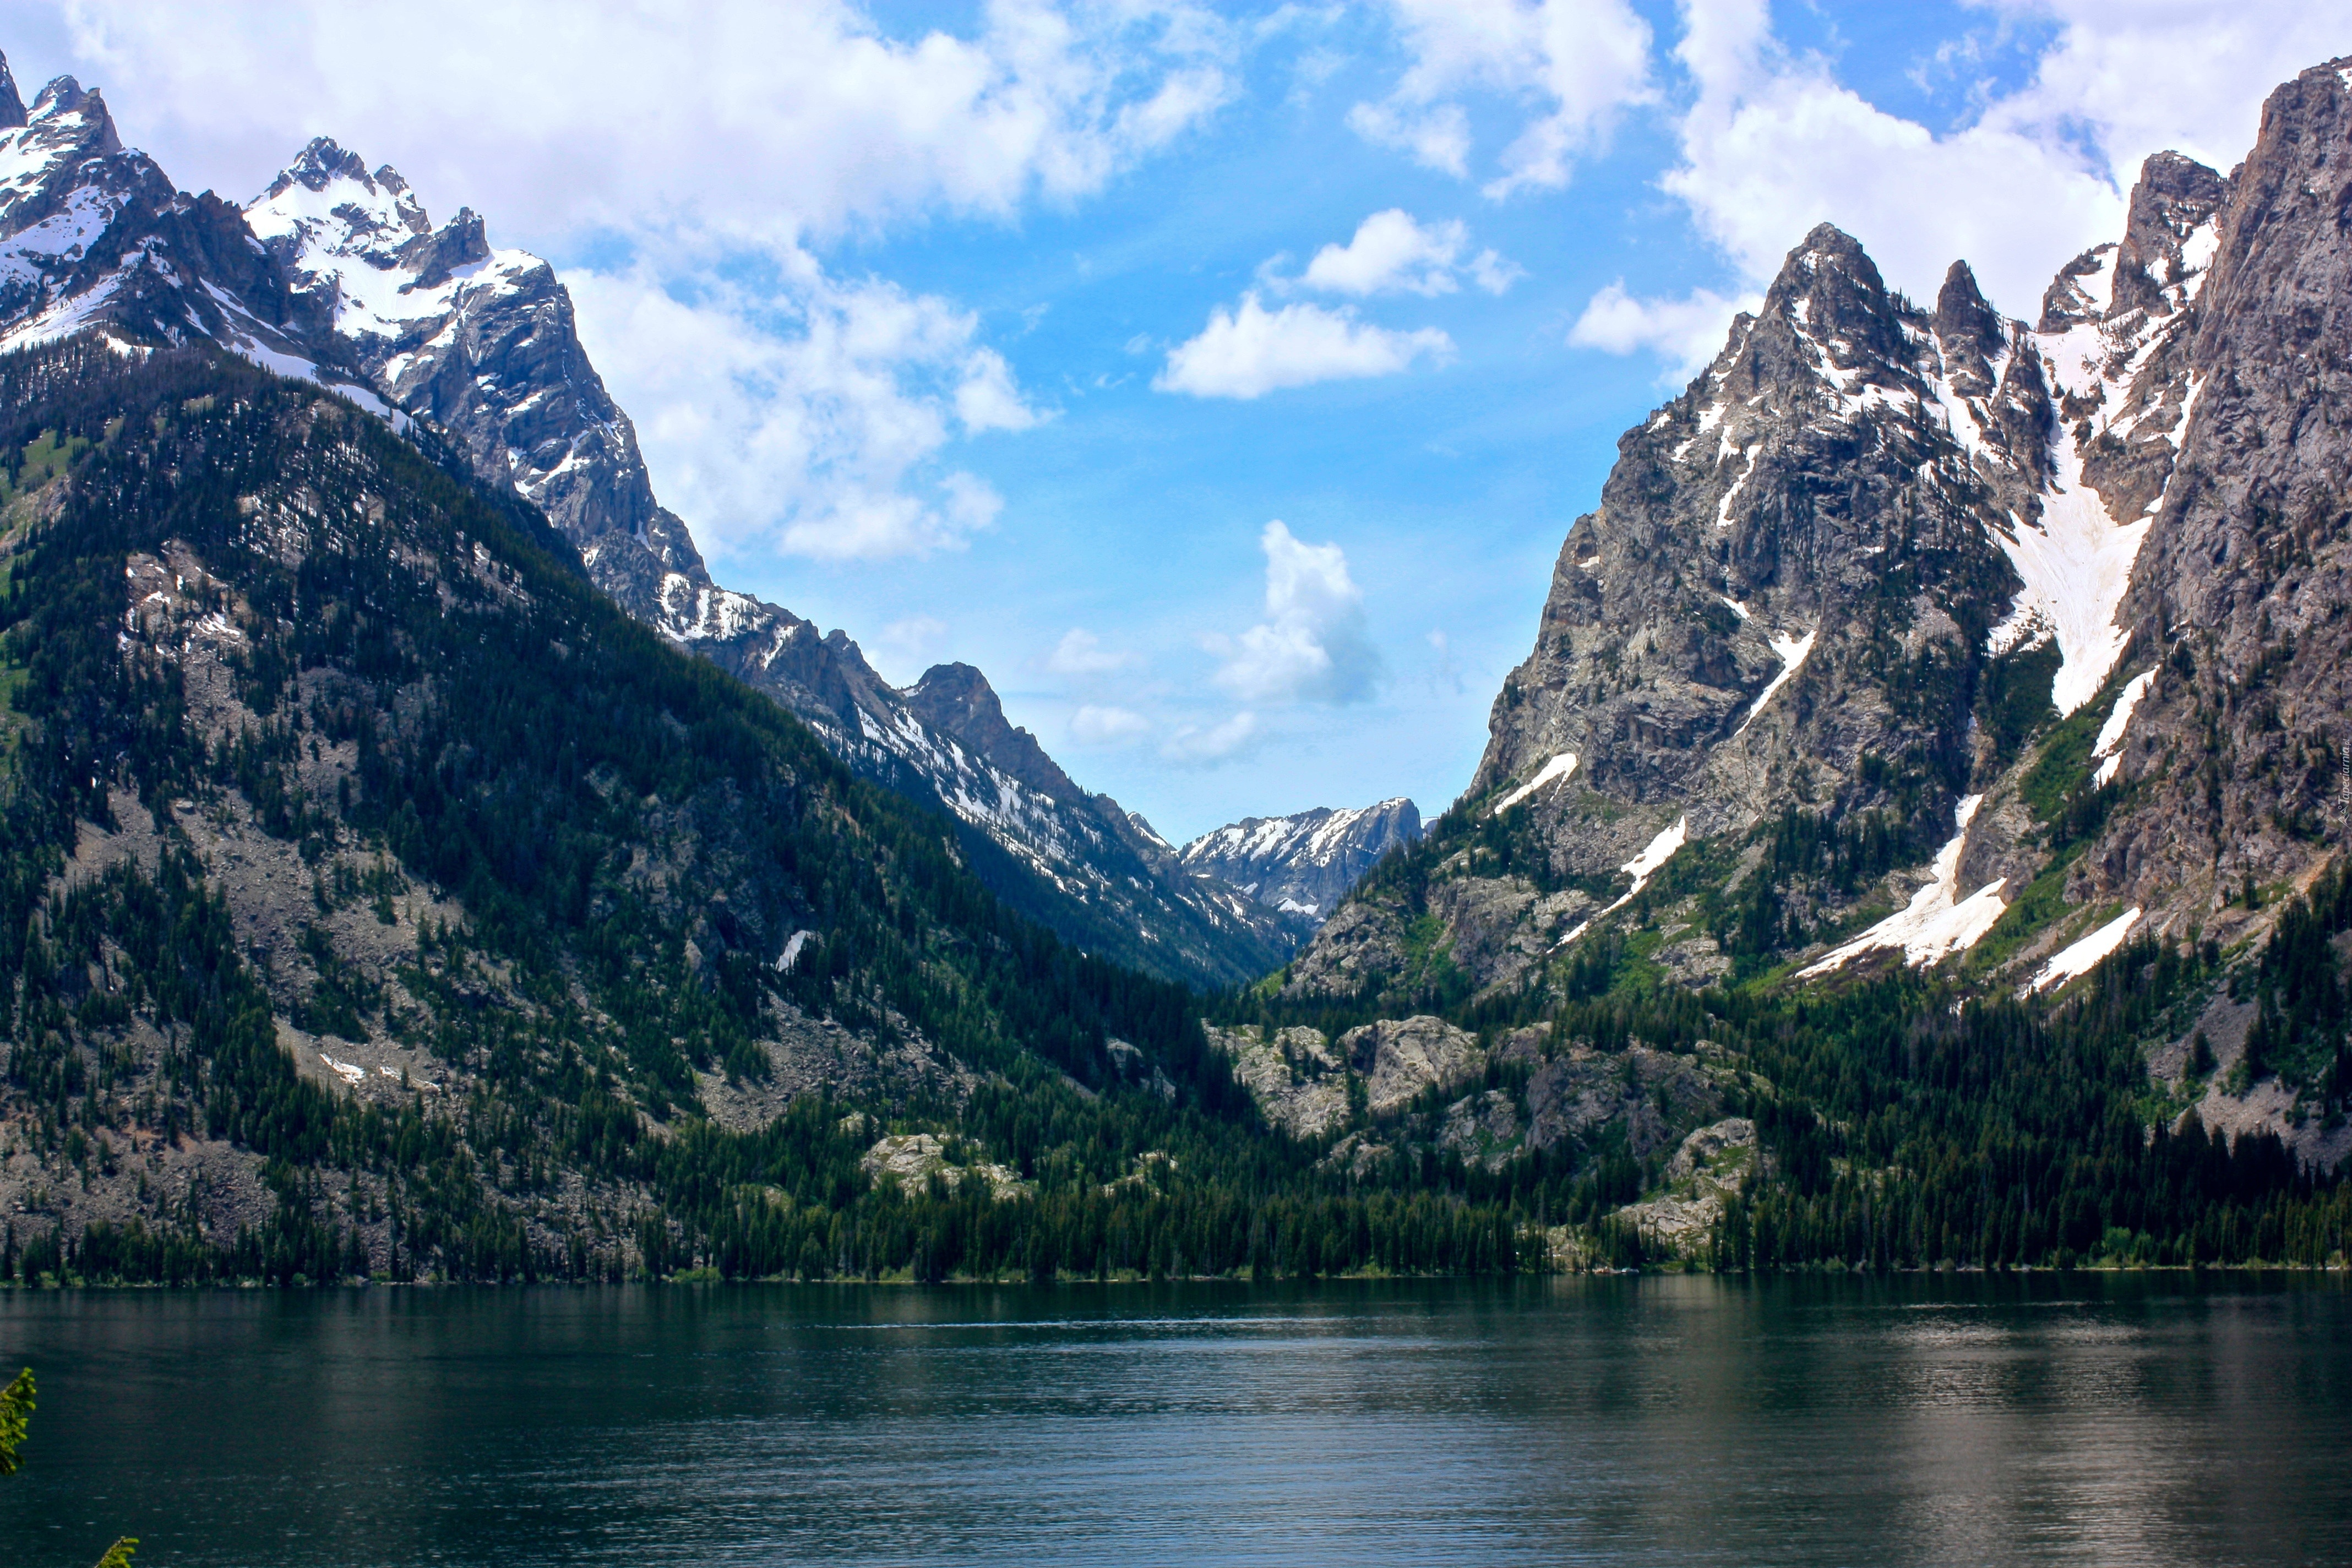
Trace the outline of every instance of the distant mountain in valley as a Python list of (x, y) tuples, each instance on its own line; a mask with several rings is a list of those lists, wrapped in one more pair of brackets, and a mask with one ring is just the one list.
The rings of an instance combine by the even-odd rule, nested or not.
[(1182, 847), (1179, 859), (1189, 870), (1216, 879), (1264, 904), (1319, 923), (1354, 885), (1390, 849), (1412, 842), (1421, 834), (1421, 816), (1412, 800), (1398, 797), (1351, 810), (1322, 807), (1285, 816), (1247, 818), (1200, 837)]

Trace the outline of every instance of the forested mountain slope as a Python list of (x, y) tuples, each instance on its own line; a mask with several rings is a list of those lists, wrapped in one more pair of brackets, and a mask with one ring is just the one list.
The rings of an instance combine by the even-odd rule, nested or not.
[(666, 637), (707, 657), (799, 714), (856, 771), (952, 816), (976, 870), (1003, 897), (1086, 949), (1194, 984), (1233, 983), (1259, 973), (1293, 952), (1306, 927), (1185, 868), (1111, 799), (1088, 794), (1054, 768), (1055, 785), (1043, 788), (1013, 756), (933, 724), (918, 693), (962, 668), (935, 670), (905, 692), (880, 679), (845, 633), (824, 634), (780, 607), (717, 585), (683, 521), (657, 502), (628, 416), (611, 398), (579, 341), (571, 299), (549, 264), (525, 252), (491, 247), (484, 219), (468, 210), (436, 226), (400, 175), (318, 138), (247, 207), (177, 192), (152, 158), (123, 145), (100, 95), (60, 77), (25, 108), (0, 59), (0, 347), (26, 346), (99, 325), (144, 342), (210, 339), (266, 367), (331, 386), (404, 428), (412, 418), (440, 433), (476, 476), (537, 504), (586, 563), (591, 579)]
[[(0, 449), (10, 454), (5, 535), (7, 761), (0, 804), (5, 854), (6, 1087), (0, 1106), (0, 1202), (10, 1274), (33, 1247), (83, 1238), (133, 1271), (614, 1273), (758, 1233), (766, 1268), (850, 1267), (835, 1228), (871, 1180), (859, 1163), (912, 1150), (914, 1182), (975, 1159), (952, 1135), (1005, 1121), (991, 1149), (1016, 1162), (1057, 1117), (1096, 1134), (1062, 1153), (1071, 1181), (1117, 1182), (1144, 1152), (1210, 1143), (1255, 1161), (1180, 990), (1081, 956), (1004, 908), (967, 868), (947, 823), (852, 776), (795, 718), (621, 613), (532, 507), (477, 487), (454, 455), (442, 468), (351, 404), (196, 348), (141, 350), (88, 334), (0, 360)], [(893, 1116), (951, 1137), (940, 1142), (876, 1142)]]

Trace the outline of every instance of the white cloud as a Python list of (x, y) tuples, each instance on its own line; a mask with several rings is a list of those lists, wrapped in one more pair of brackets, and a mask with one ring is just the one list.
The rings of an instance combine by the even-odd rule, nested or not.
[(1481, 251), (1469, 264), (1474, 281), (1486, 292), (1498, 297), (1528, 275), (1524, 268), (1489, 248)]
[(1977, 0), (1998, 14), (2056, 20), (2062, 29), (2027, 88), (1990, 107), (1988, 122), (2054, 143), (2088, 127), (2111, 174), (2127, 186), (2146, 155), (2169, 147), (2227, 172), (2250, 149), (2258, 130), (2261, 104), (2276, 85), (2352, 47), (2342, 8), (2302, 0), (2234, 0), (2227, 5), (2195, 0)]
[(648, 261), (627, 272), (570, 274), (583, 342), (611, 389), (635, 421), (657, 489), (671, 507), (692, 521), (698, 538), (722, 556), (767, 549), (824, 559), (877, 559), (956, 547), (992, 524), (1003, 503), (978, 477), (941, 466), (944, 450), (958, 437), (1034, 423), (1001, 355), (977, 344), (978, 321), (947, 301), (872, 279), (846, 284), (829, 276), (807, 252), (795, 250), (759, 290), (705, 278), (688, 299)]
[(991, 0), (967, 37), (940, 26), (910, 39), (887, 37), (853, 0), (705, 0), (690, 15), (631, 0), (578, 0), (561, 8), (464, 0), (412, 0), (392, 24), (380, 5), (316, 2), (192, 7), (176, 0), (74, 0), (65, 7), (80, 70), (107, 87), (128, 139), (156, 153), (188, 187), (249, 192), (321, 129), (529, 237), (675, 225), (770, 238), (945, 210), (1006, 216), (1034, 197), (1063, 201), (1098, 191), (1117, 172), (1183, 135), (1234, 93), (1240, 37), (1194, 5), (1139, 0)]
[(1351, 579), (1342, 548), (1336, 542), (1312, 546), (1296, 539), (1280, 521), (1267, 523), (1260, 540), (1266, 560), (1264, 621), (1236, 636), (1206, 638), (1205, 646), (1224, 660), (1214, 679), (1219, 685), (1246, 702), (1315, 701), (1337, 705), (1370, 699), (1381, 674), (1381, 660), (1369, 636), (1360, 592)]
[(1171, 349), (1153, 387), (1198, 396), (1253, 399), (1271, 391), (1332, 380), (1379, 376), (1401, 372), (1424, 356), (1441, 364), (1454, 356), (1454, 342), (1441, 330), (1393, 331), (1358, 321), (1351, 308), (1331, 309), (1297, 302), (1268, 312), (1254, 290), (1232, 311), (1217, 307), (1201, 334)]
[(1765, 0), (1684, 0), (1685, 35), (1675, 51), (1696, 92), (1677, 126), (1683, 163), (1662, 182), (1750, 283), (1767, 279), (1812, 224), (1831, 220), (1863, 241), (1893, 286), (1931, 299), (1951, 260), (1968, 258), (1991, 298), (2008, 312), (2031, 317), (2057, 265), (2090, 245), (2120, 237), (2126, 196), (2146, 155), (2172, 146), (2228, 170), (2251, 145), (2268, 89), (2345, 47), (2341, 18), (2326, 7), (2258, 0), (2221, 6), (2185, 0), (1981, 0), (1990, 10), (2057, 20), (2061, 30), (2023, 90), (1990, 100), (1972, 122), (1943, 134), (1879, 109), (1837, 81), (1823, 59), (1791, 55), (1773, 35)]
[(1725, 342), (1732, 319), (1740, 310), (1757, 309), (1757, 300), (1734, 300), (1701, 289), (1681, 299), (1642, 299), (1630, 295), (1620, 279), (1601, 289), (1591, 300), (1567, 336), (1569, 344), (1623, 355), (1648, 349), (1664, 360), (1669, 376), (1686, 377), (1711, 362)]
[(1242, 710), (1223, 722), (1211, 726), (1186, 725), (1172, 731), (1160, 750), (1163, 760), (1183, 766), (1206, 767), (1238, 759), (1254, 752), (1264, 738), (1255, 713)]
[(1148, 733), (1151, 725), (1142, 715), (1123, 708), (1110, 705), (1081, 705), (1072, 715), (1068, 727), (1072, 739), (1081, 744), (1091, 746), (1111, 746), (1129, 743)]
[(878, 651), (894, 669), (917, 673), (932, 663), (936, 653), (945, 645), (950, 629), (946, 623), (933, 616), (916, 615), (886, 625), (877, 640)]
[[(1773, 37), (1764, 0), (1710, 0), (1685, 6), (1688, 27), (1675, 52), (1699, 90), (1678, 127), (1684, 160), (1661, 184), (1688, 205), (1699, 227), (1752, 281), (1769, 278), (1802, 235), (1821, 220), (1833, 222), (1860, 239), (1895, 287), (1930, 300), (1952, 259), (1967, 257), (1990, 292), (2013, 312), (2027, 313), (2057, 265), (2093, 240), (2121, 231), (2121, 197), (2066, 149), (1984, 121), (1945, 137), (1879, 109), (1836, 81), (1819, 58), (1790, 58)], [(2021, 223), (2021, 211), (2042, 216)]]
[[(1317, 252), (1297, 283), (1308, 289), (1362, 297), (1389, 292), (1409, 292), (1429, 297), (1455, 292), (1468, 239), (1466, 226), (1458, 219), (1423, 226), (1402, 209), (1391, 208), (1366, 217), (1347, 245), (1327, 244)], [(1499, 296), (1525, 273), (1489, 248), (1474, 257), (1465, 266), (1480, 287)]]
[(1391, 208), (1365, 218), (1348, 245), (1327, 244), (1314, 256), (1299, 280), (1308, 288), (1359, 296), (1404, 290), (1427, 297), (1455, 291), (1454, 263), (1467, 241), (1466, 227), (1457, 219), (1423, 226), (1402, 209)]
[(1355, 105), (1348, 122), (1361, 137), (1407, 152), (1425, 166), (1466, 178), (1472, 141), (1461, 96), (1477, 89), (1531, 106), (1530, 117), (1499, 159), (1500, 171), (1483, 189), (1498, 199), (1522, 188), (1559, 188), (1568, 184), (1573, 160), (1601, 144), (1624, 108), (1652, 100), (1650, 64), (1651, 30), (1625, 0), (1388, 0), (1412, 62), (1385, 100)]
[(1112, 673), (1136, 664), (1137, 657), (1130, 652), (1104, 649), (1096, 635), (1083, 628), (1074, 627), (1067, 631), (1045, 663), (1049, 670), (1065, 676), (1086, 677)]

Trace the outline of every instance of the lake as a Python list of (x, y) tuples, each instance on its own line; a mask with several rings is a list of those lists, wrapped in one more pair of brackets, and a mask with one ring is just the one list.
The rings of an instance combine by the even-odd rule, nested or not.
[(2352, 1562), (2352, 1290), (2340, 1277), (2077, 1276), (1759, 1279), (1671, 1277), (1300, 1284), (919, 1288), (817, 1286), (0, 1293), (0, 1362), (36, 1366), (41, 1395), (24, 1472), (0, 1483), (0, 1562), (87, 1568), (117, 1531), (141, 1536), (140, 1564), (858, 1563), (2263, 1563)]

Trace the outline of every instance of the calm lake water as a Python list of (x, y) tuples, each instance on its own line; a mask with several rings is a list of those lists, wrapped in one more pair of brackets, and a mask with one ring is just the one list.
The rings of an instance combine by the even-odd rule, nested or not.
[(0, 1485), (0, 1563), (86, 1568), (118, 1531), (142, 1536), (141, 1564), (963, 1563), (2248, 1563), (2352, 1562), (2352, 1293), (2342, 1280), (2157, 1278), (1753, 1282), (1671, 1278), (1297, 1286), (972, 1288), (747, 1287), (0, 1295), (0, 1362), (35, 1364), (42, 1388), (26, 1470)]

